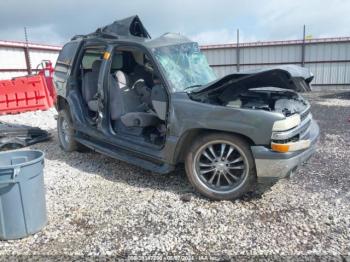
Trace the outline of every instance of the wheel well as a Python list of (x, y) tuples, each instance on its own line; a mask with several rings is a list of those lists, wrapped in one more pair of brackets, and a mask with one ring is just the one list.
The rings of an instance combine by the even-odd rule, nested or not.
[(66, 99), (64, 97), (60, 96), (58, 96), (57, 99), (56, 106), (55, 106), (57, 111), (61, 111), (61, 110), (66, 108), (67, 106), (68, 108), (68, 103)]
[(217, 133), (222, 133), (234, 135), (238, 136), (245, 140), (250, 144), (248, 145), (255, 145), (254, 141), (248, 137), (244, 135), (238, 133), (232, 132), (222, 131), (207, 129), (194, 129), (189, 131), (181, 137), (179, 143), (179, 147), (176, 151), (176, 157), (175, 159), (176, 163), (181, 162), (183, 162), (187, 152), (195, 140), (200, 136), (208, 134)]

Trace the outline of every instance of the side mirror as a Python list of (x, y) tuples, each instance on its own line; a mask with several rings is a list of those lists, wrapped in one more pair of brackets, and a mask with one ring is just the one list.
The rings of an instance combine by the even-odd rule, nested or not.
[(153, 73), (154, 71), (154, 69), (151, 63), (148, 62), (144, 64), (145, 70), (149, 72), (149, 73)]
[(164, 86), (159, 84), (154, 86), (153, 87), (151, 93), (151, 98), (153, 107), (159, 118), (160, 119), (164, 121), (165, 121), (167, 113), (168, 103), (168, 96)]

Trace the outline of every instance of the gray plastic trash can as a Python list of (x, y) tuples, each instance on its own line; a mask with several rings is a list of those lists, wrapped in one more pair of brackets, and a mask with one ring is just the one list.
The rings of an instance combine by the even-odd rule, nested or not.
[(45, 195), (43, 171), (44, 163), (44, 153), (40, 151), (30, 150), (24, 151), (9, 151), (0, 153), (0, 239), (5, 240), (22, 238), (39, 231), (47, 224), (47, 217)]

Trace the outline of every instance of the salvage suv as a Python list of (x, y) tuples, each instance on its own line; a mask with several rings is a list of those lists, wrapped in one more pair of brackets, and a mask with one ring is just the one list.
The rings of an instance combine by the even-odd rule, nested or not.
[(75, 36), (63, 48), (59, 55), (55, 69), (54, 80), (58, 95), (56, 107), (58, 114), (58, 135), (60, 146), (67, 152), (79, 149), (82, 145), (96, 151), (154, 172), (165, 174), (170, 172), (179, 164), (184, 163), (188, 178), (194, 188), (207, 197), (218, 200), (238, 198), (253, 188), (258, 178), (282, 178), (291, 176), (315, 151), (319, 129), (310, 112), (310, 104), (297, 93), (309, 90), (313, 76), (307, 69), (295, 66), (288, 66), (257, 71), (233, 73), (221, 78), (217, 78), (197, 44), (180, 35), (169, 33), (153, 40), (138, 17), (134, 16), (103, 27), (90, 34)]

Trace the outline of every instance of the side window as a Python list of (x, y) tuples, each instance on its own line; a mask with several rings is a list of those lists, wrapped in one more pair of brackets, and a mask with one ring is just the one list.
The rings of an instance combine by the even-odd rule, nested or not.
[(111, 71), (112, 73), (122, 69), (123, 67), (123, 56), (122, 52), (116, 51), (113, 56), (112, 58)]
[(64, 46), (59, 55), (56, 63), (55, 70), (57, 72), (65, 74), (69, 71), (68, 70), (72, 64), (75, 55), (78, 47), (79, 46), (79, 42), (72, 42), (65, 45)]
[(103, 50), (89, 49), (87, 49), (84, 54), (81, 64), (81, 69), (86, 70), (88, 70), (87, 71), (92, 69), (92, 64), (97, 60), (101, 60), (104, 52)]

